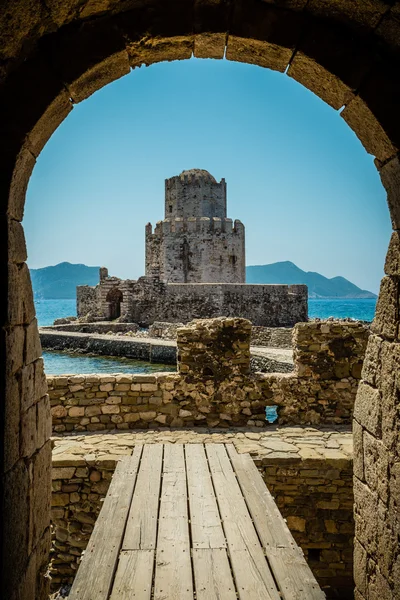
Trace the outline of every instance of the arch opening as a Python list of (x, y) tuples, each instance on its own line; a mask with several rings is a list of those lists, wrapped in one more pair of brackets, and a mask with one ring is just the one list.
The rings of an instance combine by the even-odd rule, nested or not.
[[(374, 326), (368, 350), (370, 365), (357, 401), (354, 425), (356, 453), (354, 462), (356, 513), (360, 523), (369, 522), (369, 531), (361, 529), (355, 543), (361, 567), (356, 582), (358, 597), (367, 599), (368, 589), (378, 589), (389, 598), (396, 590), (396, 575), (398, 515), (388, 500), (389, 486), (394, 485), (399, 462), (398, 447), (399, 422), (394, 395), (399, 368), (398, 353), (398, 305), (400, 270), (400, 162), (398, 153), (400, 148), (398, 60), (398, 35), (394, 34), (399, 3), (373, 2), (352, 12), (344, 2), (339, 10), (337, 2), (307, 2), (298, 1), (281, 6), (253, 2), (225, 8), (217, 3), (210, 5), (172, 3), (146, 12), (141, 9), (123, 13), (117, 8), (91, 8), (63, 10), (57, 2), (37, 11), (27, 10), (22, 1), (18, 6), (26, 18), (16, 18), (15, 35), (8, 36), (0, 72), (3, 81), (1, 102), (2, 126), (2, 232), (9, 246), (0, 263), (1, 280), (8, 285), (7, 303), (2, 315), (2, 384), (6, 399), (0, 423), (4, 426), (3, 467), (7, 500), (0, 538), (7, 540), (7, 550), (2, 559), (4, 599), (32, 598), (32, 577), (37, 600), (47, 597), (46, 554), (49, 547), (50, 477), (49, 408), (29, 274), (26, 264), (26, 248), (21, 224), (26, 187), (36, 158), (53, 131), (79, 101), (138, 65), (192, 56), (232, 59), (286, 71), (338, 110), (358, 136), (368, 152), (374, 155), (388, 198), (394, 231), (389, 249)], [(386, 478), (378, 481), (363, 462), (373, 455), (386, 465)], [(378, 532), (384, 530), (386, 551), (391, 551), (389, 565), (376, 549)], [(385, 372), (389, 384), (382, 387), (380, 373)], [(29, 379), (30, 386), (21, 389), (21, 382)], [(21, 45), (28, 34), (32, 42)]]

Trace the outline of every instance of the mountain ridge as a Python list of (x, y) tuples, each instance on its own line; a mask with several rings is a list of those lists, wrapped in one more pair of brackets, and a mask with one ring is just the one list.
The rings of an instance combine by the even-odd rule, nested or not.
[(376, 294), (367, 290), (363, 290), (342, 276), (336, 276), (332, 278), (328, 278), (316, 272), (310, 271), (304, 271), (290, 261), (284, 261), (265, 265), (251, 265), (246, 267), (246, 283), (267, 284), (306, 284), (308, 287), (309, 298), (331, 298), (353, 299), (376, 298)]
[[(340, 275), (329, 279), (316, 272), (302, 270), (289, 260), (265, 265), (254, 265), (246, 267), (246, 283), (267, 284), (307, 284), (310, 298), (376, 298), (375, 294), (367, 290), (363, 290)], [(74, 264), (67, 262), (63, 262), (56, 265), (30, 270), (34, 293), (36, 298), (49, 299), (74, 299), (76, 295), (76, 285), (89, 285), (93, 286), (99, 283), (99, 267), (93, 267), (82, 264)]]

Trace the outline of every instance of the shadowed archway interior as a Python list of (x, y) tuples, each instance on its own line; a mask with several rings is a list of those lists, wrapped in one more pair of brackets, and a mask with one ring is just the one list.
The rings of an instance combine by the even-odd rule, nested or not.
[(399, 320), (400, 248), (400, 118), (399, 48), (400, 44), (400, 2), (389, 0), (182, 0), (153, 1), (83, 0), (7, 0), (0, 14), (0, 97), (1, 167), (0, 180), (2, 237), (9, 241), (0, 258), (0, 274), (5, 305), (1, 313), (1, 387), (3, 400), (0, 413), (3, 511), (1, 538), (2, 599), (43, 600), (49, 591), (46, 573), (50, 543), (50, 522), (51, 418), (29, 273), (22, 222), (26, 187), (36, 159), (51, 134), (76, 105), (103, 86), (143, 64), (196, 57), (235, 60), (286, 72), (338, 111), (359, 138), (368, 152), (376, 157), (376, 164), (387, 192), (393, 228), (381, 289), (354, 413), (355, 570), (356, 598), (364, 600), (393, 598), (400, 594), (399, 515), (398, 510), (400, 473), (398, 391), (400, 367)]

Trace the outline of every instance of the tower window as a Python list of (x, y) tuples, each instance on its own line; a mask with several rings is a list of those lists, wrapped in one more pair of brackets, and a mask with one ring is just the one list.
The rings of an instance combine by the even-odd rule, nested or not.
[(173, 209), (172, 205), (169, 205), (169, 213), (172, 213), (172, 209)]
[(230, 255), (229, 258), (230, 263), (233, 265), (235, 265), (237, 261), (237, 257), (234, 255)]

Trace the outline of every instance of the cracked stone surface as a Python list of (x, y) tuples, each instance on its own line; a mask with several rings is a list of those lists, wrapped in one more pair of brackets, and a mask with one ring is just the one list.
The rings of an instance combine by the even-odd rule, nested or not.
[(68, 461), (74, 464), (79, 456), (87, 463), (95, 462), (102, 459), (117, 460), (124, 455), (130, 454), (135, 445), (147, 443), (233, 443), (239, 453), (250, 453), (255, 460), (269, 459), (292, 459), (296, 460), (321, 459), (331, 462), (352, 460), (353, 448), (351, 428), (346, 426), (326, 427), (303, 427), (299, 426), (287, 427), (270, 426), (267, 431), (260, 432), (257, 428), (243, 430), (239, 428), (232, 430), (202, 428), (171, 430), (132, 430), (126, 433), (116, 432), (97, 434), (85, 433), (81, 435), (53, 437), (53, 461), (64, 466), (68, 466)]

